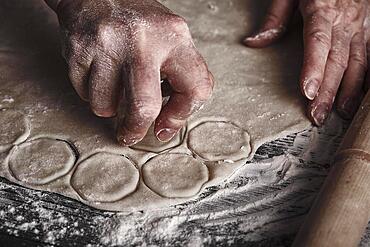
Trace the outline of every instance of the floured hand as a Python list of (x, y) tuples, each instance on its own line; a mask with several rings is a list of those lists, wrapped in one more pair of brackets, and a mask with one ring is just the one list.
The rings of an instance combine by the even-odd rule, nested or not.
[[(155, 134), (160, 141), (169, 141), (183, 126), (190, 115), (201, 107), (204, 102), (211, 96), (213, 85), (213, 79), (204, 60), (194, 46), (188, 27), (184, 19), (174, 14), (165, 7), (154, 0), (45, 0), (54, 9), (58, 16), (62, 33), (63, 55), (69, 66), (69, 77), (75, 89), (82, 99), (89, 101), (92, 111), (97, 115), (103, 117), (111, 117), (116, 114), (119, 102), (123, 99), (126, 111), (124, 120), (120, 123), (117, 133), (117, 139), (123, 145), (128, 146), (136, 144), (144, 137), (152, 123), (155, 122)], [(169, 102), (162, 109), (162, 98), (160, 81), (161, 77), (166, 77), (172, 88)]]
[(273, 0), (269, 12), (263, 25), (256, 35), (246, 38), (244, 42), (249, 47), (264, 47), (272, 43), (281, 37), (285, 31), (287, 25), (297, 6), (299, 6), (304, 22), (304, 61), (300, 81), (302, 92), (310, 102), (308, 108), (308, 116), (317, 125), (322, 125), (330, 112), (336, 98), (336, 107), (341, 116), (345, 118), (350, 118), (354, 115), (369, 84), (370, 79), (365, 79), (368, 66), (370, 51), (369, 35), (370, 31), (368, 20), (370, 16), (368, 0)]

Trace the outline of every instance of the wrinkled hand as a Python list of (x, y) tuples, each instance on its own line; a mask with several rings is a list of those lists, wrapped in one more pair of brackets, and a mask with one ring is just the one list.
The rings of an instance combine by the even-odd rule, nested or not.
[(354, 115), (369, 84), (370, 80), (365, 80), (370, 51), (368, 19), (370, 15), (368, 0), (273, 0), (267, 18), (257, 34), (251, 37), (246, 38), (244, 42), (249, 47), (263, 47), (272, 43), (282, 36), (295, 9), (298, 4), (304, 21), (304, 61), (300, 81), (302, 92), (310, 101), (308, 108), (308, 114), (311, 120), (317, 125), (322, 125), (330, 112), (335, 99), (338, 113), (345, 118), (350, 118)]
[[(213, 86), (212, 76), (208, 70), (206, 63), (194, 46), (188, 27), (184, 19), (174, 14), (155, 0), (49, 0), (48, 4), (55, 10), (58, 16), (62, 33), (63, 55), (69, 66), (69, 77), (76, 91), (82, 99), (89, 101), (92, 111), (97, 115), (103, 117), (111, 117), (116, 114), (119, 102), (123, 99), (126, 111), (125, 116), (117, 131), (117, 139), (122, 145), (129, 146), (138, 142), (144, 137), (152, 123), (155, 122), (155, 134), (160, 141), (169, 141), (183, 126), (187, 118), (195, 111), (210, 97)], [(162, 107), (161, 82), (161, 77), (166, 77), (171, 86), (172, 90), (169, 102)]]

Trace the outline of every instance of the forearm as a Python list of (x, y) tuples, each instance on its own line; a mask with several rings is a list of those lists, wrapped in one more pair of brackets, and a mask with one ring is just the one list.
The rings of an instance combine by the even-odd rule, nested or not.
[(55, 11), (56, 10), (58, 5), (61, 0), (44, 0), (50, 8), (51, 8)]

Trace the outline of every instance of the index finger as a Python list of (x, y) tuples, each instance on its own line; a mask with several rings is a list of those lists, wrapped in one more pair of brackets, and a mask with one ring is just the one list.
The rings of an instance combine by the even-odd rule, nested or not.
[(119, 143), (125, 146), (130, 146), (135, 144), (143, 139), (151, 125), (154, 122), (160, 111), (162, 102), (160, 83), (160, 74), (159, 67), (157, 68), (154, 63), (144, 63), (138, 62), (134, 64), (141, 64), (138, 66), (132, 66), (126, 76), (127, 76), (125, 88), (125, 100), (126, 98), (125, 106), (126, 110), (124, 118), (118, 129), (117, 138)]
[(328, 55), (331, 48), (332, 28), (334, 16), (331, 15), (322, 11), (316, 11), (304, 17), (304, 58), (300, 81), (302, 92), (308, 99), (312, 100), (315, 98), (323, 80)]
[(156, 121), (155, 128), (155, 134), (160, 141), (169, 141), (184, 125), (187, 119), (195, 112), (200, 109), (203, 104), (210, 98), (213, 87), (213, 78), (204, 60), (194, 47), (195, 46), (179, 48), (166, 62), (163, 67), (162, 70), (166, 75), (169, 82), (172, 88), (172, 93), (168, 102), (162, 109), (162, 110)]

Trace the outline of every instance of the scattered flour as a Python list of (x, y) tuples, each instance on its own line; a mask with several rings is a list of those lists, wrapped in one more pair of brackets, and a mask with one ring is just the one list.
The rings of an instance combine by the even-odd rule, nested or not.
[(14, 100), (11, 96), (7, 95), (5, 95), (1, 102), (6, 103), (13, 103), (14, 101)]
[[(197, 199), (171, 209), (155, 211), (124, 213), (104, 213), (97, 215), (95, 210), (88, 214), (88, 218), (84, 218), (81, 210), (86, 210), (87, 206), (74, 209), (75, 204), (70, 208), (48, 203), (47, 194), (39, 191), (27, 190), (33, 197), (21, 205), (0, 206), (0, 230), (5, 229), (10, 235), (21, 236), (25, 233), (30, 234), (34, 233), (33, 239), (50, 244), (59, 244), (63, 241), (76, 241), (83, 238), (86, 242), (82, 246), (193, 246), (236, 245), (241, 241), (245, 243), (265, 245), (279, 246), (281, 237), (294, 235), (313, 200), (327, 173), (328, 169), (327, 163), (332, 155), (332, 150), (317, 158), (319, 146), (330, 145), (334, 148), (338, 146), (340, 138), (339, 133), (344, 126), (339, 126), (328, 135), (333, 137), (325, 140), (322, 136), (322, 129), (315, 129), (303, 132), (291, 139), (287, 138), (285, 142), (291, 141), (292, 147), (285, 152), (266, 158), (263, 153), (257, 153), (253, 160), (240, 168), (230, 177), (219, 185), (208, 189)], [(18, 217), (26, 210), (31, 213), (33, 217)], [(0, 183), (3, 191), (7, 190), (7, 184)], [(280, 141), (275, 141), (270, 146), (279, 145)], [(361, 246), (367, 246), (365, 237)], [(6, 220), (16, 217), (16, 221)], [(277, 242), (273, 242), (275, 237)]]

